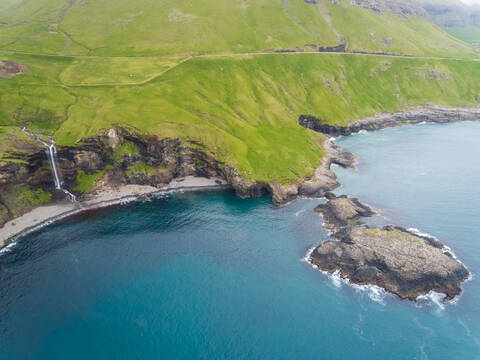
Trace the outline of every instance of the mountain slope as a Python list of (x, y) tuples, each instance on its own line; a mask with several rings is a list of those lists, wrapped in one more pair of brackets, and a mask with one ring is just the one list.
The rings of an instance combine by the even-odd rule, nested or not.
[(462, 40), (475, 45), (476, 47), (480, 47), (480, 5), (469, 6), (458, 0), (420, 0), (423, 7), (433, 21), (449, 33)]
[(397, 7), (371, 7), (371, 2), (361, 1), (356, 2), (321, 0), (315, 3), (302, 0), (233, 0), (223, 1), (201, 0), (164, 0), (160, 1), (142, 0), (92, 0), (88, 1), (72, 0), (7, 0), (0, 15), (0, 48), (27, 52), (78, 55), (136, 56), (226, 53), (241, 53), (302, 48), (308, 45), (328, 47), (346, 43), (347, 51), (358, 51), (426, 56), (457, 57), (472, 57), (472, 48), (450, 36), (418, 14), (416, 8), (409, 13), (404, 6), (396, 13), (392, 13)]
[[(239, 184), (266, 186), (282, 200), (290, 198), (284, 190), (311, 176), (324, 158), (323, 144), (325, 136), (298, 125), (299, 116), (307, 114), (321, 118), (325, 125), (345, 125), (378, 112), (400, 110), (405, 107), (432, 104), (455, 106), (480, 106), (480, 63), (472, 47), (449, 35), (426, 18), (422, 10), (408, 2), (401, 5), (392, 0), (224, 0), (136, 0), (4, 0), (0, 5), (0, 223), (49, 198), (53, 188), (43, 150), (30, 142), (20, 130), (24, 126), (34, 133), (53, 136), (62, 154), (60, 170), (68, 176), (69, 189), (91, 189), (97, 181), (108, 183), (108, 177), (141, 184), (162, 184), (173, 176), (165, 167), (181, 158), (181, 151), (172, 149), (168, 163), (141, 156), (133, 140), (148, 148), (147, 140), (165, 147), (181, 145), (189, 149), (189, 169), (198, 168), (203, 175), (207, 163), (218, 171), (229, 170)], [(94, 145), (99, 134), (107, 134), (115, 128), (131, 132), (129, 140), (118, 148), (100, 149)], [(15, 203), (19, 194), (28, 194), (27, 198), (34, 201)], [(97, 152), (110, 153), (102, 163)], [(9, 212), (1, 208), (6, 201)]]

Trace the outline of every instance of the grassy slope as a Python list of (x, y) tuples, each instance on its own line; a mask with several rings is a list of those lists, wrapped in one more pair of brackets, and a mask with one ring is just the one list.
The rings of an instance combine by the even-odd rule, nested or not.
[[(418, 105), (431, 102), (453, 105), (479, 105), (480, 84), (476, 81), (480, 76), (480, 64), (473, 62), (440, 61), (411, 59), (388, 59), (368, 56), (304, 54), (300, 55), (269, 55), (239, 58), (192, 59), (144, 86), (105, 88), (78, 88), (79, 102), (71, 108), (70, 117), (55, 134), (59, 142), (69, 144), (81, 136), (92, 135), (114, 123), (135, 125), (145, 132), (199, 141), (220, 158), (238, 167), (246, 177), (264, 180), (292, 181), (311, 173), (318, 164), (320, 153), (317, 146), (320, 138), (297, 125), (298, 115), (304, 113), (318, 115), (333, 124), (346, 124), (352, 120), (373, 114), (378, 111), (394, 111), (408, 105)], [(440, 80), (429, 80), (433, 73)]]
[[(240, 53), (277, 49), (293, 48), (307, 44), (336, 45), (345, 37), (348, 50), (431, 56), (471, 58), (474, 54), (471, 47), (453, 38), (424, 19), (387, 14), (379, 15), (359, 7), (351, 7), (348, 0), (336, 6), (325, 0), (315, 6), (300, 0), (231, 0), (222, 2), (207, 0), (138, 0), (134, 2), (123, 0), (110, 1), (24, 0), (5, 0), (0, 5), (0, 49), (57, 54), (94, 55), (86, 57), (53, 56), (33, 56), (0, 51), (0, 57), (27, 64), (28, 73), (9, 79), (0, 79), (0, 125), (11, 130), (0, 132), (0, 142), (5, 140), (15, 128), (27, 123), (32, 131), (53, 134), (60, 144), (71, 145), (82, 137), (95, 135), (113, 124), (130, 124), (145, 132), (199, 142), (219, 159), (237, 167), (246, 177), (258, 180), (292, 182), (312, 173), (323, 155), (319, 145), (323, 137), (297, 125), (298, 115), (305, 113), (316, 115), (333, 124), (343, 124), (379, 111), (397, 110), (405, 106), (430, 102), (454, 105), (478, 105), (480, 62), (325, 54), (280, 54), (247, 56)], [(190, 58), (185, 56), (194, 53), (231, 53), (237, 56)]]
[(0, 126), (0, 162), (24, 162), (15, 155), (18, 153), (31, 152), (35, 152), (39, 150), (39, 148), (35, 141), (26, 135), (22, 133), (19, 127), (15, 126)]
[[(272, 54), (265, 55), (229, 57), (191, 58), (150, 81), (137, 85), (81, 86), (64, 86), (61, 82), (72, 68), (78, 68), (78, 59), (68, 58), (49, 59), (48, 77), (43, 67), (44, 58), (23, 55), (11, 57), (28, 65), (32, 72), (0, 83), (2, 94), (11, 92), (22, 84), (36, 81), (39, 85), (25, 86), (30, 92), (23, 102), (40, 113), (49, 108), (59, 120), (48, 124), (57, 124), (56, 139), (60, 144), (72, 145), (80, 138), (94, 135), (114, 124), (127, 124), (162, 137), (177, 137), (202, 143), (220, 159), (238, 167), (245, 176), (259, 180), (293, 181), (311, 173), (318, 164), (322, 155), (318, 145), (323, 137), (296, 125), (299, 114), (314, 114), (333, 124), (346, 124), (355, 119), (371, 115), (378, 111), (394, 111), (406, 106), (427, 103), (439, 103), (451, 105), (479, 105), (480, 84), (474, 79), (480, 78), (480, 63), (473, 61), (418, 59), (355, 55), (321, 54)], [(1, 98), (0, 108), (5, 110), (7, 123), (20, 125), (25, 119), (12, 116), (19, 111), (17, 97), (12, 97), (12, 103)], [(107, 71), (106, 82), (123, 81), (125, 75)], [(61, 93), (65, 95), (44, 99), (44, 93)], [(45, 130), (56, 128), (44, 127), (35, 119), (31, 124)], [(77, 74), (79, 84), (86, 81)]]
[(341, 4), (333, 5), (329, 0), (321, 0), (318, 5), (308, 4), (302, 0), (235, 0), (223, 1), (201, 0), (164, 0), (160, 1), (144, 0), (108, 0), (73, 1), (67, 0), (5, 0), (0, 19), (0, 48), (22, 51), (58, 54), (125, 56), (144, 55), (178, 55), (208, 53), (241, 53), (300, 47), (309, 44), (328, 46), (339, 44), (345, 37), (349, 50), (397, 53), (416, 55), (473, 57), (472, 48), (455, 39), (425, 19), (388, 14), (380, 15), (357, 6), (351, 6), (349, 1), (343, 0)]

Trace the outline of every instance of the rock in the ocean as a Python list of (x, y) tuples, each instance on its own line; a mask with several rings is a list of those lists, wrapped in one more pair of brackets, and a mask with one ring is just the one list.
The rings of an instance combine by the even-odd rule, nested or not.
[(336, 197), (330, 193), (325, 194), (329, 200), (329, 201), (316, 207), (314, 211), (322, 213), (325, 223), (325, 227), (331, 230), (337, 230), (348, 225), (352, 225), (356, 224), (359, 218), (373, 216), (375, 213), (371, 208), (363, 204), (357, 199), (344, 196)]
[(416, 235), (398, 227), (388, 226), (382, 229), (370, 228), (366, 226), (354, 225), (343, 230), (339, 241), (328, 241), (322, 244), (313, 251), (310, 261), (321, 269), (330, 273), (339, 270), (342, 277), (347, 278), (353, 283), (363, 285), (376, 285), (405, 299), (415, 300), (418, 296), (426, 294), (432, 291), (445, 294), (445, 299), (452, 299), (461, 292), (461, 283), (469, 277), (469, 273), (463, 264), (452, 257), (438, 240)]
[(454, 258), (441, 242), (432, 237), (422, 236), (399, 227), (389, 225), (382, 229), (369, 227), (361, 223), (361, 218), (375, 215), (373, 210), (356, 199), (343, 196), (337, 197), (331, 193), (326, 193), (327, 203), (318, 206), (315, 210), (323, 215), (326, 228), (332, 231), (332, 236), (340, 241), (327, 241), (316, 248), (310, 256), (310, 262), (322, 270), (330, 273), (339, 272), (341, 276), (358, 285), (376, 285), (405, 299), (415, 300), (418, 296), (426, 294), (432, 291), (445, 294), (445, 299), (452, 299), (461, 292), (461, 283), (469, 277), (469, 272), (463, 264)]

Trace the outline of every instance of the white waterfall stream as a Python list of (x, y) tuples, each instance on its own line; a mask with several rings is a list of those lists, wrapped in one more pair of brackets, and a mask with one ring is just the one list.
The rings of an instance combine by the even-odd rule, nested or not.
[(63, 187), (63, 183), (57, 166), (57, 153), (55, 143), (51, 138), (50, 143), (46, 143), (46, 142), (40, 139), (38, 135), (28, 132), (24, 126), (22, 132), (31, 137), (41, 144), (46, 148), (46, 153), (49, 160), (51, 166), (54, 179), (55, 189), (60, 190), (66, 194), (67, 198), (73, 202), (77, 202), (76, 196)]

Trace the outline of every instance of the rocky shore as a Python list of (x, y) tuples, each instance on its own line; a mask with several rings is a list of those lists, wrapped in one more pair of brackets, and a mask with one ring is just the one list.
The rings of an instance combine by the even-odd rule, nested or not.
[[(452, 299), (461, 292), (461, 283), (471, 275), (461, 262), (457, 261), (443, 244), (435, 238), (422, 236), (399, 227), (390, 225), (383, 228), (372, 228), (362, 223), (362, 218), (373, 216), (376, 212), (359, 201), (343, 196), (338, 198), (327, 190), (324, 194), (328, 202), (317, 207), (316, 211), (323, 215), (324, 227), (328, 229), (335, 240), (325, 242), (316, 248), (309, 256), (309, 261), (318, 268), (331, 274), (338, 272), (342, 277), (357, 285), (376, 285), (404, 299), (416, 300), (419, 296), (427, 294), (432, 291), (444, 294), (445, 300)], [(304, 127), (331, 136), (346, 136), (363, 130), (370, 131), (391, 127), (425, 122), (440, 123), (463, 121), (480, 121), (480, 107), (464, 108), (453, 108), (438, 106), (422, 106), (409, 108), (393, 113), (382, 113), (355, 122), (347, 126), (332, 126), (316, 116), (304, 115), (299, 116), (299, 124)], [(354, 166), (355, 162), (353, 155), (344, 153), (338, 146), (329, 157), (335, 160), (336, 154), (348, 161), (338, 163), (343, 166)], [(330, 160), (323, 169), (325, 176), (323, 183), (329, 185), (325, 188), (335, 188), (336, 179), (330, 175), (330, 165), (334, 160)]]
[(461, 292), (461, 283), (469, 277), (469, 273), (465, 266), (455, 258), (442, 243), (433, 237), (421, 236), (402, 228), (390, 225), (383, 228), (372, 228), (362, 223), (362, 218), (372, 216), (376, 213), (357, 199), (349, 198), (345, 196), (337, 197), (332, 194), (327, 194), (328, 202), (317, 207), (316, 211), (323, 215), (325, 227), (332, 232), (332, 236), (335, 240), (325, 242), (313, 250), (308, 260), (318, 268), (331, 274), (337, 272), (343, 278), (347, 279), (352, 283), (360, 285), (375, 285), (381, 287), (403, 299), (416, 300), (419, 296), (427, 294), (432, 291), (444, 294), (444, 300), (452, 299)]
[(421, 106), (419, 107), (410, 107), (398, 112), (390, 113), (380, 113), (375, 116), (356, 121), (347, 126), (335, 126), (327, 124), (323, 119), (309, 115), (301, 115), (298, 120), (299, 125), (312, 130), (323, 133), (329, 136), (346, 136), (364, 130), (368, 131), (409, 124), (415, 124), (424, 122), (441, 123), (464, 121), (480, 121), (480, 107), (462, 108), (456, 108), (437, 106)]
[(202, 190), (225, 189), (230, 187), (225, 181), (215, 178), (207, 178), (187, 176), (188, 177), (175, 179), (167, 185), (161, 188), (145, 185), (123, 185), (116, 187), (107, 187), (90, 194), (80, 202), (74, 203), (65, 200), (57, 203), (40, 206), (26, 213), (7, 222), (0, 230), (0, 248), (8, 244), (8, 240), (22, 234), (37, 229), (50, 222), (90, 210), (107, 207), (138, 199), (146, 199), (157, 194), (163, 194), (171, 192), (184, 191), (197, 191)]
[[(115, 126), (96, 136), (78, 141), (76, 146), (59, 147), (57, 152), (58, 168), (63, 178), (64, 187), (75, 194), (80, 201), (85, 201), (99, 193), (127, 186), (141, 186), (159, 189), (166, 187), (176, 179), (191, 177), (214, 179), (231, 186), (239, 197), (243, 198), (260, 196), (265, 193), (271, 194), (273, 203), (283, 205), (295, 200), (298, 196), (313, 197), (324, 197), (330, 191), (340, 186), (335, 175), (330, 169), (333, 163), (344, 167), (355, 168), (355, 157), (326, 139), (323, 143), (323, 149), (326, 155), (312, 176), (297, 183), (284, 184), (246, 179), (233, 167), (218, 161), (213, 154), (203, 150), (201, 144), (187, 144), (178, 139), (160, 139), (154, 136), (143, 134), (132, 128)], [(19, 150), (10, 154), (11, 159), (7, 161), (0, 161), (0, 232), (5, 232), (6, 224), (29, 214), (34, 208), (61, 204), (65, 197), (63, 192), (55, 190), (51, 169), (44, 148), (38, 143), (24, 142)], [(392, 114), (383, 114), (357, 121), (346, 127), (328, 125), (318, 118), (307, 115), (300, 116), (298, 124), (329, 136), (346, 135), (363, 130), (373, 130), (405, 124), (424, 122), (445, 122), (480, 119), (480, 108), (459, 109), (435, 106), (410, 108)], [(339, 226), (332, 219), (331, 226)]]
[[(340, 186), (329, 166), (334, 163), (349, 167), (354, 167), (354, 157), (328, 141), (324, 140), (324, 150), (327, 155), (312, 177), (298, 183), (284, 184), (273, 182), (261, 182), (243, 178), (236, 169), (215, 159), (214, 155), (202, 150), (201, 144), (187, 144), (177, 139), (160, 139), (154, 136), (142, 134), (132, 128), (114, 127), (97, 136), (81, 140), (74, 146), (56, 148), (56, 166), (62, 178), (63, 187), (73, 194), (82, 202), (110, 189), (116, 189), (128, 186), (148, 186), (158, 189), (162, 189), (178, 179), (188, 177), (216, 179), (221, 183), (230, 185), (240, 198), (257, 197), (265, 193), (271, 194), (273, 202), (277, 205), (284, 205), (300, 196), (323, 196), (325, 192)], [(5, 230), (5, 224), (26, 215), (36, 207), (64, 203), (65, 193), (55, 188), (51, 165), (44, 146), (37, 136), (26, 131), (24, 132), (33, 138), (31, 142), (19, 143), (20, 150), (10, 154), (10, 161), (0, 161), (0, 232)]]

